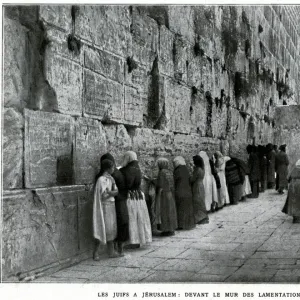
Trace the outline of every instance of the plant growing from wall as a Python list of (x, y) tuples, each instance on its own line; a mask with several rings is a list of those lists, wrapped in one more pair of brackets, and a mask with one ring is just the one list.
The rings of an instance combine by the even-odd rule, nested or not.
[(138, 65), (136, 61), (132, 58), (134, 57), (127, 57), (127, 60), (126, 60), (128, 68), (128, 73), (130, 73), (135, 69), (137, 69)]

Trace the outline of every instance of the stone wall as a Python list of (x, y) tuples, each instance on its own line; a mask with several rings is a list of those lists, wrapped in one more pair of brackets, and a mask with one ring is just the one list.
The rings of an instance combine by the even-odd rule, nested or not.
[(90, 223), (93, 181), (99, 169), (99, 157), (107, 151), (113, 152), (119, 165), (124, 150), (133, 150), (138, 153), (143, 173), (149, 175), (156, 174), (155, 163), (157, 156), (172, 157), (183, 154), (191, 167), (191, 156), (205, 149), (211, 154), (217, 150), (242, 158), (246, 157), (245, 147), (249, 142), (266, 143), (273, 140), (275, 106), (285, 101), (290, 104), (299, 102), (299, 32), (297, 28), (300, 13), (298, 7), (270, 6), (75, 6), (40, 6), (6, 6), (4, 17), (4, 89), (3, 172), (5, 196), (3, 200), (4, 222), (3, 270), (6, 278), (20, 278), (51, 266), (59, 266), (91, 254), (92, 240)]
[(296, 161), (300, 159), (300, 105), (292, 105), (290, 106), (280, 106), (276, 107), (275, 116), (275, 125), (276, 123), (274, 134), (274, 143), (279, 146), (283, 144), (287, 145), (286, 151), (289, 158), (289, 171), (293, 168), (296, 162)]

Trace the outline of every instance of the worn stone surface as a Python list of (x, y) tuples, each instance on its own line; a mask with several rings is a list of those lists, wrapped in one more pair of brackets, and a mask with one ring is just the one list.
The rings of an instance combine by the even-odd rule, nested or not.
[(66, 32), (70, 32), (71, 30), (72, 25), (71, 6), (65, 5), (64, 6), (58, 5), (57, 6), (53, 5), (44, 5), (40, 6), (40, 16), (42, 20), (50, 24), (65, 30)]
[(118, 82), (123, 84), (124, 78), (124, 64), (123, 60), (116, 56), (110, 54), (106, 52), (90, 48), (87, 48), (84, 52), (84, 63), (85, 67), (110, 79)]
[(172, 131), (184, 133), (190, 133), (190, 118), (191, 96), (191, 90), (186, 87), (187, 86), (176, 84), (176, 82), (172, 80), (167, 80), (166, 85), (165, 111), (167, 122), (167, 128)]
[(4, 108), (3, 113), (4, 124), (3, 131), (2, 141), (3, 165), (3, 189), (22, 188), (23, 186), (23, 166), (24, 152), (23, 148), (24, 136), (23, 132), (24, 126), (24, 119), (22, 115), (17, 111), (13, 108)]
[(23, 58), (26, 56), (28, 41), (27, 33), (28, 29), (20, 24), (20, 23), (4, 17), (3, 31), (4, 35), (4, 43), (5, 45), (3, 54), (5, 58), (3, 62), (4, 71), (3, 75), (5, 84), (3, 87), (4, 106), (9, 107), (15, 107), (20, 110), (25, 106), (29, 96), (29, 80), (28, 76), (29, 70), (29, 66), (28, 61)]
[(75, 184), (81, 184), (94, 183), (95, 177), (98, 173), (100, 169), (100, 158), (106, 151), (106, 137), (104, 129), (102, 124), (98, 121), (85, 118), (79, 118), (75, 124), (75, 140), (73, 154), (74, 154), (73, 158), (74, 168)]
[[(67, 60), (60, 56), (55, 54), (50, 50), (46, 55), (46, 68), (45, 75), (51, 87), (55, 90), (58, 107), (58, 110), (63, 113), (74, 115), (81, 115), (82, 111), (82, 71), (82, 67), (74, 62)], [(61, 71), (63, 68), (64, 72)]]
[(83, 109), (85, 116), (89, 116), (97, 118), (101, 120), (108, 120), (121, 122), (124, 121), (124, 90), (122, 85), (116, 82), (107, 79), (102, 76), (96, 74), (86, 70), (84, 73), (84, 96)]
[(92, 199), (90, 191), (86, 191), (84, 186), (71, 186), (46, 189), (37, 189), (32, 192), (27, 190), (17, 190), (4, 194), (3, 203), (3, 274), (5, 278), (12, 276), (16, 276), (26, 271), (35, 269), (58, 262), (62, 263), (68, 259), (71, 263), (71, 258), (84, 251), (90, 250), (92, 246), (91, 225), (90, 217), (92, 210)]
[(130, 150), (132, 147), (132, 141), (124, 125), (106, 125), (105, 124), (104, 129), (106, 135), (107, 145), (107, 151), (108, 151), (114, 154), (120, 154)]
[(125, 91), (124, 112), (124, 123), (127, 124), (139, 126), (142, 124), (143, 120), (143, 115), (142, 100), (139, 92), (137, 89), (126, 86), (125, 87)]
[(108, 50), (113, 53), (124, 56), (130, 55), (132, 44), (132, 37), (130, 33), (130, 24), (131, 20), (128, 6), (90, 6), (86, 5), (84, 6), (80, 6), (77, 18), (75, 24), (75, 30), (78, 35), (89, 42), (94, 43), (100, 47)]
[(73, 140), (73, 128), (72, 119), (68, 116), (58, 114), (35, 111), (25, 110), (25, 183), (26, 187), (39, 187), (52, 186), (58, 184), (72, 184), (74, 179), (73, 168), (72, 144)]
[(300, 129), (300, 105), (293, 105), (291, 106), (282, 106), (276, 107), (275, 112), (275, 116), (274, 118), (275, 124), (274, 143), (278, 145), (278, 147), (283, 144), (287, 145), (286, 151), (289, 158), (289, 169), (290, 171), (299, 158)]
[(160, 29), (159, 50), (159, 65), (160, 71), (161, 73), (169, 76), (173, 76), (174, 72), (173, 48), (174, 38), (174, 34), (164, 26), (161, 26)]
[(194, 26), (193, 17), (194, 11), (192, 7), (190, 6), (169, 6), (168, 8), (169, 20), (169, 25), (171, 30), (176, 33), (183, 36), (185, 38), (191, 42), (195, 41), (194, 40)]
[(132, 23), (130, 28), (132, 37), (132, 51), (133, 57), (139, 64), (144, 65), (148, 71), (157, 54), (158, 49), (159, 33), (158, 25), (156, 21), (149, 17), (145, 15), (139, 13), (138, 9), (133, 6), (132, 19)]

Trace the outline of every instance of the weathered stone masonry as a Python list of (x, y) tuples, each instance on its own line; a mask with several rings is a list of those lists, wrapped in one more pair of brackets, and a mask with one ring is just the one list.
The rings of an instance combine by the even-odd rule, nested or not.
[(275, 125), (274, 110), (278, 104), (299, 104), (299, 81), (300, 75), (299, 52), (299, 7), (287, 6), (157, 6), (6, 6), (4, 18), (4, 97), (3, 164), (4, 195), (3, 200), (3, 270), (5, 278), (19, 279), (55, 268), (59, 268), (90, 256), (92, 243), (91, 220), (92, 184), (99, 169), (99, 157), (107, 151), (113, 152), (119, 164), (122, 153), (128, 149), (138, 152), (144, 174), (152, 175), (156, 158), (161, 155), (171, 158), (179, 154), (184, 156), (191, 164), (191, 157), (203, 149), (211, 153), (219, 149), (245, 159), (245, 146), (255, 139), (256, 143), (272, 142)]

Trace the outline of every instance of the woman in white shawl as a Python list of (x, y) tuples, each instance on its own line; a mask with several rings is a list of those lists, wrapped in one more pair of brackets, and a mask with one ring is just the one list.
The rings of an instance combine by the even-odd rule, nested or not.
[(93, 234), (96, 241), (95, 244), (95, 248), (93, 256), (94, 260), (99, 261), (99, 251), (100, 245), (107, 245), (108, 256), (112, 258), (120, 256), (114, 251), (114, 241), (117, 235), (117, 223), (115, 205), (115, 200), (114, 196), (118, 195), (118, 190), (114, 179), (111, 175), (114, 170), (114, 163), (110, 160), (106, 159), (101, 162), (101, 171), (100, 176), (97, 180), (94, 190), (93, 213)]
[(221, 187), (218, 191), (219, 193), (219, 206), (222, 207), (227, 204), (230, 204), (228, 191), (227, 188), (225, 173), (225, 170), (226, 162), (230, 160), (231, 158), (227, 156), (224, 157), (222, 153), (220, 151), (216, 151), (216, 152), (214, 155), (216, 159), (215, 166), (218, 173), (220, 179)]
[(208, 154), (204, 151), (200, 151), (199, 156), (203, 158), (204, 163), (205, 173), (203, 182), (205, 191), (205, 202), (207, 211), (210, 211), (212, 207), (212, 204), (218, 203), (218, 195), (216, 183), (215, 179), (212, 174)]

